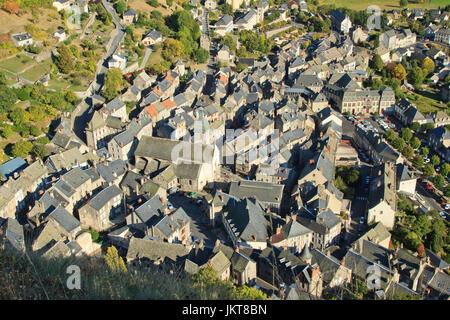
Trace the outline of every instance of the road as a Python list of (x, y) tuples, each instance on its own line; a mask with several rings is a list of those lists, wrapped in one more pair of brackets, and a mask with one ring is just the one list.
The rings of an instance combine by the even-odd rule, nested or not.
[[(348, 243), (350, 243), (357, 239), (362, 229), (362, 228), (366, 226), (366, 217), (368, 201), (368, 192), (365, 191), (370, 187), (365, 181), (366, 177), (371, 175), (372, 166), (368, 164), (362, 162), (360, 169), (360, 177), (358, 185), (355, 187), (355, 191), (354, 198), (352, 202), (351, 213), (351, 222), (350, 227), (348, 231)], [(364, 217), (365, 224), (361, 225), (360, 221), (361, 217)]]
[(95, 82), (92, 83), (88, 89), (87, 98), (79, 104), (72, 114), (72, 124), (74, 132), (81, 140), (86, 142), (84, 131), (86, 125), (90, 118), (91, 111), (90, 101), (89, 97), (95, 94), (99, 94), (103, 85), (105, 74), (107, 70), (107, 62), (112, 54), (118, 49), (125, 36), (125, 30), (111, 5), (106, 0), (102, 0), (102, 3), (105, 8), (112, 16), (116, 29), (111, 32), (111, 38), (107, 46), (107, 51), (102, 60), (99, 61), (97, 65), (95, 77)]

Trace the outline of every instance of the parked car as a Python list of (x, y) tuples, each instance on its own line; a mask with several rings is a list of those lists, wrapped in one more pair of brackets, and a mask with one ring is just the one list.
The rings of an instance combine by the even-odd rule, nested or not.
[(364, 217), (361, 217), (360, 222), (360, 224), (363, 224), (364, 222)]
[(441, 211), (440, 213), (439, 211), (440, 216), (445, 219), (446, 217), (446, 216), (445, 212)]

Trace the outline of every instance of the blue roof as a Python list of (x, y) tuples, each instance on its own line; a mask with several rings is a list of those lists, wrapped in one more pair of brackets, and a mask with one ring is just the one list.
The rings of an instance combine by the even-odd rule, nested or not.
[(0, 170), (4, 179), (6, 179), (10, 176), (11, 176), (16, 172), (20, 171), (27, 167), (29, 165), (20, 157), (14, 158), (16, 159), (11, 160), (4, 164), (0, 166)]

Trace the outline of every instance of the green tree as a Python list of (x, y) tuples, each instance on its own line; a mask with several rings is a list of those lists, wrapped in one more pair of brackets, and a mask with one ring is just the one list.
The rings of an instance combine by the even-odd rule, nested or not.
[(412, 137), (412, 133), (410, 129), (408, 128), (403, 128), (401, 131), (401, 136), (405, 141), (406, 142), (410, 141), (410, 140)]
[(106, 72), (104, 85), (102, 90), (102, 94), (106, 99), (111, 100), (118, 96), (120, 87), (123, 85), (123, 81), (122, 74), (121, 70), (117, 68), (113, 68), (111, 69), (110, 69)]
[(66, 74), (69, 74), (74, 68), (74, 64), (72, 58), (72, 53), (71, 51), (66, 45), (62, 44), (58, 49), (58, 55), (56, 59), (56, 62), (58, 67), (60, 71)]
[(127, 6), (125, 2), (123, 0), (119, 0), (116, 4), (116, 9), (117, 13), (121, 15), (122, 14), (127, 10)]
[(405, 69), (402, 64), (398, 64), (394, 67), (393, 72), (393, 76), (397, 79), (401, 81), (405, 79), (407, 75), (407, 73)]
[(402, 153), (407, 159), (411, 158), (414, 154), (414, 151), (412, 147), (411, 146), (407, 146), (403, 149)]
[(435, 173), (434, 167), (430, 164), (426, 164), (423, 169), (423, 172), (425, 176), (429, 177), (433, 177)]
[(20, 140), (14, 144), (11, 149), (11, 154), (12, 152), (13, 157), (21, 157), (23, 158), (27, 156), (31, 151), (33, 147), (33, 144), (30, 142), (26, 140)]
[(220, 7), (218, 7), (220, 11), (224, 14), (232, 15), (233, 14), (233, 10), (231, 5), (225, 2), (222, 4), (218, 6)]
[(421, 153), (424, 157), (428, 156), (429, 152), (428, 148), (426, 147), (422, 147), (421, 149)]
[(11, 126), (8, 125), (1, 128), (1, 136), (4, 138), (8, 138), (13, 134), (13, 130)]
[(5, 85), (0, 85), (0, 113), (4, 113), (10, 110), (17, 100), (17, 97), (14, 91), (7, 86)]
[(118, 254), (118, 253), (117, 249), (113, 246), (109, 247), (108, 246), (107, 252), (105, 255), (105, 261), (110, 271), (114, 273), (118, 273), (127, 272), (127, 269), (123, 260)]
[(432, 123), (427, 123), (423, 125), (423, 127), (427, 134), (430, 130), (431, 130), (435, 128), (434, 124)]
[(440, 160), (439, 156), (435, 155), (434, 154), (431, 158), (431, 163), (435, 166), (439, 165), (440, 164)]
[(385, 134), (386, 139), (391, 142), (396, 138), (396, 133), (391, 129), (390, 129), (386, 131)]
[(450, 165), (448, 163), (444, 163), (441, 167), (440, 172), (443, 176), (447, 176), (450, 172)]
[(411, 140), (411, 144), (410, 142), (412, 148), (415, 149), (419, 149), (421, 145), (421, 141), (416, 137), (415, 137)]
[(408, 0), (400, 0), (399, 4), (400, 4), (401, 7), (406, 7), (408, 4)]
[(405, 142), (401, 137), (397, 137), (397, 139), (396, 137), (392, 143), (393, 147), (399, 151), (399, 152), (403, 152), (402, 151), (405, 146)]
[(238, 300), (268, 300), (267, 295), (260, 290), (244, 285), (243, 286), (236, 288), (234, 293), (234, 297)]
[(193, 60), (197, 63), (205, 63), (207, 60), (209, 56), (209, 52), (206, 50), (202, 48), (197, 48), (199, 49), (195, 50), (193, 57)]
[(44, 145), (37, 143), (35, 143), (31, 151), (31, 153), (43, 160), (47, 157), (50, 153), (47, 147)]
[(441, 174), (437, 174), (433, 179), (433, 183), (438, 187), (443, 187), (445, 183), (445, 179), (444, 178)]
[(420, 215), (416, 220), (414, 224), (413, 225), (413, 230), (417, 235), (420, 238), (422, 238), (432, 231), (432, 224), (427, 215)]
[(444, 188), (444, 194), (446, 197), (450, 197), (450, 184), (446, 184), (448, 185)]
[(410, 129), (414, 131), (414, 132), (418, 132), (419, 131), (421, 127), (420, 123), (416, 122), (413, 122), (410, 127)]
[(380, 55), (379, 54), (375, 54), (371, 64), (373, 69), (374, 68), (377, 71), (381, 71), (383, 68), (384, 64), (382, 59)]

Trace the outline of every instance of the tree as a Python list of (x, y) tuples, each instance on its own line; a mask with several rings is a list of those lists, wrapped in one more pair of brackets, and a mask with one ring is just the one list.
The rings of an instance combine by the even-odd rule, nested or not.
[(435, 155), (434, 154), (431, 158), (431, 163), (435, 166), (439, 165), (440, 164), (440, 160), (439, 156)]
[(381, 71), (383, 68), (384, 64), (382, 59), (380, 55), (376, 53), (372, 61), (372, 68), (373, 68), (378, 71)]
[(123, 0), (119, 0), (116, 5), (116, 9), (117, 13), (121, 15), (122, 14), (127, 10), (127, 6), (125, 2)]
[(447, 176), (450, 172), (450, 165), (448, 163), (444, 163), (441, 167), (440, 172), (443, 176)]
[(419, 131), (421, 127), (420, 123), (416, 122), (413, 122), (410, 127), (410, 129), (414, 131), (414, 132), (418, 132)]
[(393, 141), (396, 137), (396, 136), (395, 132), (391, 129), (390, 129), (385, 132), (385, 136), (388, 141)]
[(411, 158), (414, 154), (414, 151), (412, 147), (411, 146), (407, 146), (403, 149), (402, 153), (407, 159)]
[(421, 145), (421, 143), (420, 139), (419, 139), (416, 137), (414, 137), (411, 141), (410, 143), (412, 148), (414, 149), (418, 149)]
[(446, 197), (450, 197), (450, 184), (448, 184), (444, 189), (444, 194)]
[(416, 68), (411, 69), (408, 74), (407, 76), (408, 82), (412, 84), (416, 89), (420, 89), (423, 83), (423, 81), (425, 77), (423, 70), (419, 67), (414, 67)]
[(113, 246), (109, 247), (108, 246), (107, 252), (105, 255), (105, 261), (110, 271), (114, 273), (118, 273), (127, 272), (127, 269), (123, 260), (122, 257), (119, 257), (117, 249)]
[(58, 55), (56, 59), (57, 65), (60, 71), (66, 74), (70, 73), (74, 68), (74, 64), (72, 58), (72, 53), (71, 51), (66, 45), (62, 44), (58, 49)]
[(238, 63), (236, 66), (236, 71), (239, 73), (244, 70), (248, 68), (248, 65), (243, 63)]
[(182, 54), (183, 50), (181, 42), (179, 40), (168, 38), (164, 43), (162, 54), (163, 58), (169, 61), (171, 61), (177, 58)]
[(0, 113), (4, 113), (10, 110), (10, 108), (14, 105), (17, 100), (17, 97), (15, 93), (12, 89), (5, 85), (0, 85)]
[(422, 67), (424, 71), (425, 69), (425, 73), (424, 75), (426, 76), (431, 73), (435, 70), (435, 65), (432, 59), (428, 57), (426, 57), (422, 62)]
[(218, 6), (220, 7), (218, 7), (220, 11), (224, 14), (232, 15), (233, 11), (233, 9), (231, 5), (225, 2), (222, 4)]
[(421, 154), (425, 157), (427, 157), (429, 153), (429, 151), (427, 147), (422, 147), (421, 150)]
[(423, 125), (424, 130), (428, 133), (428, 131), (429, 131), (435, 128), (434, 124), (432, 123), (427, 123)]
[(407, 73), (405, 69), (401, 64), (397, 64), (394, 68), (393, 70), (393, 74), (395, 78), (401, 81), (405, 79), (407, 75)]
[(50, 153), (47, 147), (44, 145), (37, 143), (32, 147), (31, 153), (43, 160), (47, 157)]
[(234, 294), (235, 298), (239, 300), (268, 300), (267, 295), (260, 290), (244, 285), (243, 286), (236, 288), (235, 287)]
[(432, 231), (432, 225), (427, 215), (420, 215), (416, 220), (413, 225), (413, 230), (417, 235), (420, 238), (422, 238)]
[(111, 100), (116, 97), (117, 97), (119, 89), (122, 86), (123, 82), (122, 73), (120, 69), (116, 68), (111, 68), (113, 69), (110, 69), (106, 72), (104, 85), (102, 90), (102, 94), (106, 99)]
[(392, 146), (400, 152), (402, 152), (402, 151), (405, 146), (405, 142), (401, 137), (397, 137), (397, 139), (396, 137), (392, 143)]
[(410, 129), (408, 128), (403, 128), (401, 131), (401, 136), (405, 141), (406, 142), (410, 141), (410, 140), (412, 137), (412, 133)]
[(13, 134), (13, 130), (11, 126), (9, 125), (5, 126), (1, 129), (1, 136), (4, 138), (8, 138)]
[(33, 144), (30, 142), (26, 140), (20, 140), (14, 144), (11, 149), (11, 154), (12, 152), (13, 157), (21, 157), (23, 158), (27, 156), (31, 151), (33, 147)]
[(408, 4), (408, 0), (400, 0), (399, 4), (400, 4), (401, 7), (406, 7)]
[(10, 1), (6, 1), (4, 4), (3, 9), (9, 13), (10, 14), (18, 14), (20, 10), (20, 9), (19, 5), (15, 2)]
[(423, 172), (425, 176), (429, 177), (433, 177), (435, 173), (434, 167), (430, 164), (426, 164), (424, 167)]
[(193, 56), (193, 60), (197, 63), (205, 63), (207, 60), (209, 56), (209, 52), (206, 50), (202, 48), (199, 48), (194, 52)]
[(438, 174), (434, 177), (433, 181), (434, 185), (435, 185), (440, 188), (444, 186), (445, 182), (445, 180), (443, 176), (441, 175), (443, 174)]

